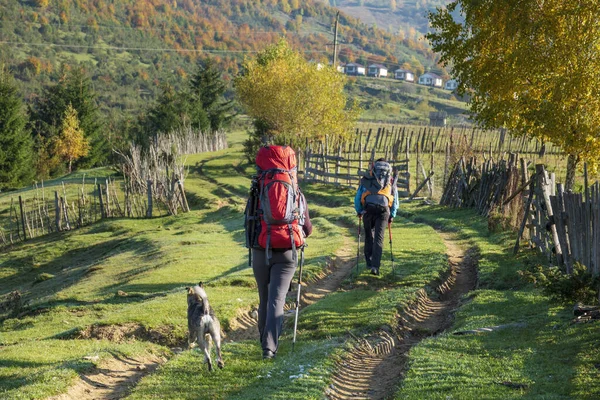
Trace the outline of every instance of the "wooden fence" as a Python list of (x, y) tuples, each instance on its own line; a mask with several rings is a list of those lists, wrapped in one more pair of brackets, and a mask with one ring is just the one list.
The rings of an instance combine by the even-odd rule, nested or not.
[(571, 273), (575, 262), (583, 264), (595, 275), (600, 274), (600, 182), (588, 186), (587, 169), (584, 174), (585, 186), (583, 193), (566, 193), (562, 184), (556, 182), (554, 174), (549, 174), (542, 164), (536, 164), (534, 173), (529, 177), (528, 164), (524, 159), (517, 160), (516, 155), (510, 155), (509, 160), (501, 159), (497, 161), (487, 160), (480, 165), (474, 156), (468, 161), (461, 159), (454, 167), (448, 179), (440, 203), (452, 207), (469, 207), (476, 208), (480, 214), (493, 218), (500, 214), (519, 230), (514, 252), (518, 251), (521, 240), (525, 236), (531, 245), (539, 249), (558, 265), (564, 266), (566, 272)]
[(393, 137), (390, 133), (380, 130), (371, 148), (367, 147), (369, 141), (368, 138), (363, 147), (361, 137), (353, 143), (341, 143), (336, 145), (332, 151), (326, 137), (325, 142), (307, 143), (304, 159), (304, 179), (309, 182), (330, 183), (340, 187), (356, 189), (361, 178), (375, 160), (380, 157), (384, 158), (391, 164), (398, 176), (397, 181), (399, 197), (408, 197), (410, 193), (410, 182), (408, 142), (404, 143), (397, 137)]
[(416, 153), (417, 148), (426, 149), (432, 144), (436, 152), (444, 152), (446, 143), (451, 142), (457, 143), (464, 142), (476, 153), (487, 153), (491, 156), (498, 156), (504, 153), (533, 154), (563, 154), (562, 149), (550, 142), (544, 143), (537, 139), (513, 135), (503, 129), (491, 130), (462, 126), (464, 127), (407, 126), (395, 126), (377, 127), (377, 135), (372, 127), (365, 131), (357, 130), (356, 138), (360, 135), (367, 137), (365, 145), (368, 146), (369, 138), (379, 137), (380, 131), (385, 130), (386, 134), (404, 136), (408, 138), (410, 143), (409, 149), (410, 153)]
[(34, 186), (34, 190), (10, 200), (10, 205), (0, 205), (0, 245), (6, 245), (55, 232), (75, 229), (106, 218), (150, 218), (154, 216), (175, 215), (179, 211), (188, 212), (189, 208), (183, 185), (183, 177), (185, 173), (185, 155), (219, 150), (227, 147), (226, 136), (223, 131), (204, 133), (186, 127), (174, 132), (155, 137), (149, 149), (144, 150), (134, 145), (125, 153), (116, 152), (121, 156), (120, 171), (124, 180), (105, 179), (103, 183), (95, 179), (93, 184), (83, 178), (81, 183), (61, 184), (62, 190), (56, 190), (46, 195), (46, 188)]
[[(133, 193), (123, 181), (117, 181), (109, 178), (101, 181), (94, 179), (93, 183), (82, 180), (81, 184), (77, 185), (61, 183), (61, 190), (48, 190), (42, 186), (36, 188), (32, 197), (21, 195), (11, 198), (10, 203), (2, 213), (0, 229), (0, 244), (7, 245), (55, 232), (73, 230), (106, 218), (146, 218), (157, 216), (170, 215), (169, 210), (153, 188), (153, 182), (148, 181), (146, 193)], [(182, 210), (187, 211), (187, 203), (182, 186), (176, 184), (175, 199), (181, 206)]]
[[(399, 170), (399, 189), (401, 197), (413, 197), (420, 194), (425, 194), (429, 197), (438, 197), (435, 192), (435, 185), (445, 186), (451, 168), (462, 155), (478, 155), (487, 160), (500, 159), (514, 152), (539, 157), (555, 154), (554, 161), (558, 160), (562, 154), (559, 148), (550, 143), (541, 143), (539, 140), (513, 136), (504, 130), (485, 130), (474, 128), (458, 127), (404, 126), (384, 126), (374, 129), (357, 129), (355, 135), (349, 140), (338, 142), (330, 141), (327, 137), (322, 141), (307, 143), (304, 155), (304, 167), (308, 181), (330, 183), (355, 189), (361, 176), (369, 167), (369, 163), (381, 156), (389, 161)], [(436, 158), (439, 165), (434, 176)], [(410, 190), (412, 184), (417, 190)], [(438, 155), (444, 154), (442, 161)]]

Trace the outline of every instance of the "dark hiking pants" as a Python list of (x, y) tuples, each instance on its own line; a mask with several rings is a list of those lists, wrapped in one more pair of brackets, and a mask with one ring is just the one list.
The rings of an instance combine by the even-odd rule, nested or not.
[(266, 255), (264, 250), (258, 249), (252, 249), (252, 266), (259, 293), (258, 327), (263, 351), (269, 350), (276, 354), (278, 347), (278, 343), (279, 337), (282, 331), (285, 299), (296, 269), (296, 263), (292, 257), (292, 249), (283, 251), (272, 250), (272, 257), (270, 260), (270, 265), (266, 265)]
[(385, 230), (389, 219), (389, 208), (386, 207), (372, 206), (367, 205), (366, 212), (363, 217), (365, 233), (365, 240), (364, 251), (367, 268), (375, 268), (379, 271), (382, 256), (384, 241)]

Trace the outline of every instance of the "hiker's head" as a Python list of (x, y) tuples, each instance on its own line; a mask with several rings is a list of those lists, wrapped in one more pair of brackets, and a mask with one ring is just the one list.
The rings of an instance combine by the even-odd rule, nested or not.
[(377, 162), (386, 162), (385, 158), (380, 158), (375, 161)]

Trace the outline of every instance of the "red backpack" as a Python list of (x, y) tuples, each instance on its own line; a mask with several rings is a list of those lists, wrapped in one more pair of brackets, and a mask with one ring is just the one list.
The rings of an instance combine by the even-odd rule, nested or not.
[(292, 249), (294, 259), (296, 259), (296, 249), (304, 245), (304, 234), (302, 227), (304, 220), (304, 200), (297, 181), (297, 169), (295, 152), (288, 146), (272, 146), (261, 147), (256, 157), (258, 172), (254, 180), (246, 209), (246, 247), (251, 248), (261, 248), (267, 250), (267, 261), (270, 257), (270, 249)]

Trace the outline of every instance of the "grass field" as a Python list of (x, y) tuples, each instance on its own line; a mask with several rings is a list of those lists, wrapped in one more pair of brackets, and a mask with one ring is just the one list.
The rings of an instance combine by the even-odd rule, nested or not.
[[(429, 224), (445, 227), (479, 249), (479, 286), (457, 313), (456, 323), (448, 333), (427, 339), (409, 352), (409, 368), (402, 380), (399, 376), (395, 398), (429, 398), (597, 398), (600, 394), (597, 366), (599, 361), (597, 324), (570, 325), (569, 305), (554, 304), (518, 279), (517, 271), (536, 260), (535, 255), (523, 255), (516, 259), (508, 253), (514, 234), (488, 234), (487, 223), (470, 211), (402, 204), (402, 215), (393, 223), (394, 247), (397, 273), (393, 275), (386, 251), (381, 276), (375, 277), (364, 272), (348, 278), (340, 289), (302, 311), (295, 350), (291, 351), (292, 327), (286, 324), (278, 356), (274, 362), (262, 362), (259, 342), (225, 340), (223, 347), (226, 368), (210, 374), (202, 363), (202, 357), (196, 350), (176, 352), (186, 338), (185, 287), (202, 280), (226, 334), (234, 319), (257, 305), (258, 299), (244, 244), (242, 212), (252, 170), (241, 155), (242, 132), (229, 136), (230, 149), (188, 157), (186, 188), (192, 211), (182, 215), (141, 220), (110, 219), (70, 232), (53, 234), (20, 244), (0, 253), (0, 297), (16, 289), (23, 294), (23, 309), (0, 315), (0, 399), (44, 398), (67, 391), (81, 373), (103, 367), (114, 356), (143, 357), (151, 354), (169, 359), (154, 373), (143, 378), (127, 398), (138, 399), (267, 399), (321, 399), (331, 381), (331, 376), (352, 335), (361, 337), (385, 326), (395, 329), (398, 314), (420, 288), (428, 288), (448, 268), (443, 241)], [(356, 220), (352, 206), (353, 191), (340, 191), (325, 185), (304, 185), (315, 229), (306, 252), (306, 282), (321, 273), (349, 240), (355, 244)], [(131, 337), (119, 341), (108, 338), (87, 338), (80, 333), (93, 325), (120, 327), (134, 325), (160, 334), (159, 338)], [(514, 322), (526, 323), (524, 328), (475, 335), (455, 336), (454, 331)]]

